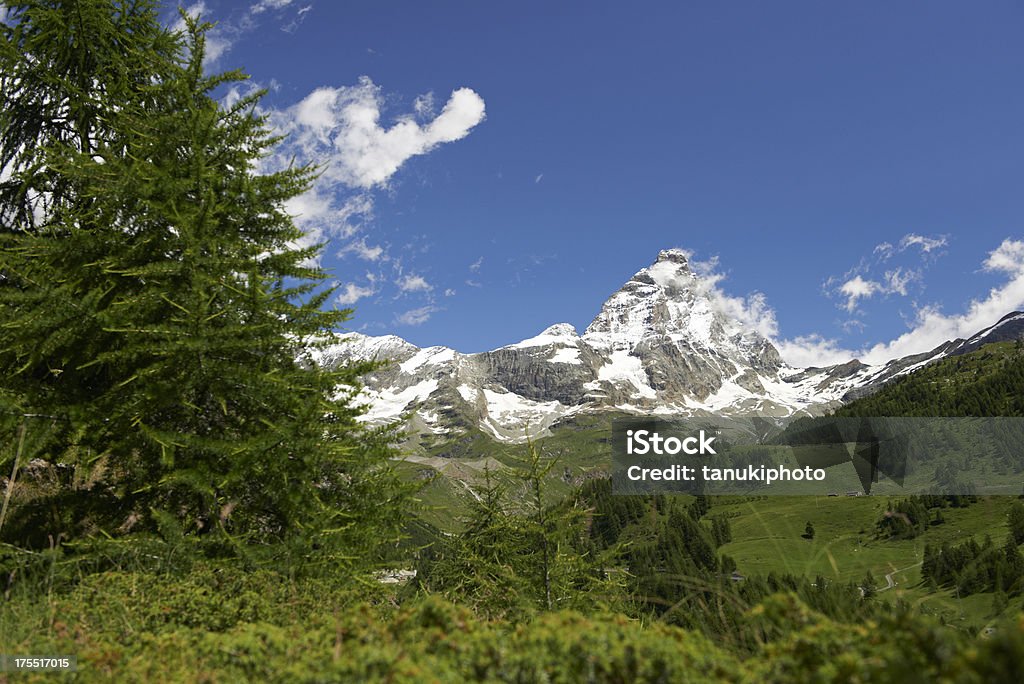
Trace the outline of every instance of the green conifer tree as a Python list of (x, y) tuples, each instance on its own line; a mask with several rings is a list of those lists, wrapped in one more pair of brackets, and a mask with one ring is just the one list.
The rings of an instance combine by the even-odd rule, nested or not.
[(1011, 505), (1008, 516), (1011, 537), (1017, 545), (1024, 544), (1024, 503), (1017, 501)]
[[(120, 38), (98, 43), (97, 74), (117, 69), (120, 61), (133, 60), (141, 68), (136, 79), (83, 78), (76, 84), (55, 79), (71, 100), (100, 103), (97, 114), (84, 104), (78, 136), (48, 136), (42, 150), (27, 156), (17, 151), (29, 130), (12, 115), (3, 118), (1, 157), (18, 191), (5, 196), (0, 298), (0, 376), (14, 410), (55, 416), (65, 427), (51, 446), (54, 456), (81, 468), (101, 458), (109, 474), (89, 498), (109, 501), (107, 525), (130, 519), (138, 526), (170, 516), (188, 531), (293, 543), (300, 554), (331, 547), (350, 559), (397, 530), (402, 488), (387, 466), (389, 431), (361, 428), (354, 398), (366, 363), (322, 370), (310, 355), (317, 347), (338, 342), (336, 331), (350, 312), (323, 309), (331, 291), (321, 286), (327, 275), (314, 264), (321, 246), (300, 247), (303, 235), (282, 208), (285, 201), (307, 190), (316, 170), (302, 167), (264, 175), (254, 169), (276, 141), (255, 109), (262, 92), (223, 108), (212, 95), (219, 86), (244, 78), (236, 72), (209, 77), (202, 70), (206, 26), (190, 20), (185, 37), (162, 29), (151, 3), (69, 2), (12, 4), (14, 25), (6, 29), (0, 70), (6, 83), (47, 76), (27, 73), (18, 49), (45, 51), (67, 43), (80, 48), (82, 35), (52, 19), (43, 5), (91, 13), (94, 23)], [(26, 198), (32, 191), (47, 199), (24, 211), (9, 197)]]
[(0, 26), (0, 166), (6, 173), (0, 175), (0, 216), (3, 232), (24, 230), (28, 226), (48, 222), (56, 206), (87, 200), (69, 186), (69, 180), (44, 164), (47, 146), (59, 146), (88, 154), (101, 143), (115, 145), (123, 132), (113, 128), (109, 117), (128, 101), (148, 105), (149, 83), (165, 78), (179, 51), (179, 41), (156, 21), (154, 1), (112, 2), (108, 0), (83, 0), (56, 2), (37, 0), (5, 1), (6, 19)]

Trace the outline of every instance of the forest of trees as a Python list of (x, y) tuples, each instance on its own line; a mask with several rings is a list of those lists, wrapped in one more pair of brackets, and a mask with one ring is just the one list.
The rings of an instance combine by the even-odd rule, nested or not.
[(895, 502), (889, 501), (886, 511), (876, 524), (879, 534), (886, 537), (896, 539), (911, 539), (918, 536), (930, 526), (939, 525), (944, 522), (943, 508), (965, 508), (977, 501), (977, 496), (971, 495), (915, 495)]
[(980, 544), (972, 539), (957, 545), (943, 544), (938, 548), (926, 544), (922, 569), (922, 578), (939, 586), (954, 587), (964, 596), (980, 592), (1006, 592), (1012, 595), (1020, 594), (1024, 587), (1024, 558), (1015, 540), (1009, 536), (1001, 546), (996, 546), (990, 537), (986, 537)]
[(834, 415), (844, 417), (869, 417), (892, 416), (923, 417), (1024, 416), (1024, 394), (1019, 390), (1024, 384), (1024, 347), (1019, 343), (1005, 342), (984, 347), (972, 353), (944, 359), (894, 381), (885, 387), (885, 391), (858, 400), (836, 410)]
[(971, 539), (959, 544), (944, 543), (938, 546), (926, 544), (924, 554), (921, 574), (925, 581), (941, 587), (954, 587), (962, 595), (983, 592), (1000, 592), (1013, 596), (1024, 593), (1024, 556), (1019, 547), (1024, 541), (1024, 503), (1017, 501), (1011, 506), (1008, 516), (1010, 531), (1003, 544), (997, 546), (987, 534), (981, 543)]

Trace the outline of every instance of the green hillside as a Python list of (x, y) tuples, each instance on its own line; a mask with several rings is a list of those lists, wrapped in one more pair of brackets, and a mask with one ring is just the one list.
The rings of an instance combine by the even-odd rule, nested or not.
[[(943, 501), (928, 509), (929, 519), (918, 534), (893, 539), (878, 527), (901, 501), (884, 497), (735, 496), (710, 498), (710, 514), (728, 518), (732, 538), (718, 549), (743, 577), (786, 575), (812, 580), (818, 577), (837, 583), (861, 583), (865, 576), (873, 576), (881, 588), (876, 599), (891, 605), (906, 602), (978, 630), (1006, 611), (1024, 607), (1024, 601), (1016, 594), (1003, 601), (984, 591), (964, 596), (954, 587), (929, 586), (920, 573), (926, 546), (956, 545), (972, 540), (981, 545), (988, 536), (997, 546), (1008, 534), (1007, 518), (1016, 500), (1008, 497), (990, 497), (975, 501)], [(1019, 344), (1001, 343), (987, 346), (969, 354), (940, 361), (882, 388), (877, 394), (856, 401), (836, 411), (837, 416), (876, 416), (1019, 415), (1024, 391), (1024, 355)], [(558, 461), (555, 490), (563, 494), (571, 490), (568, 484), (607, 473), (611, 416), (587, 416), (557, 427), (552, 436), (538, 441), (537, 448)], [(465, 511), (466, 496), (453, 499), (443, 496), (439, 479), (424, 491), (433, 511), (444, 510), (449, 516), (434, 517), (443, 529), (449, 529), (461, 517), (449, 515), (454, 511)], [(613, 539), (633, 545), (659, 535), (648, 517), (623, 525)], [(501, 446), (494, 450), (498, 460), (511, 465), (523, 456), (524, 446)], [(811, 540), (802, 536), (809, 522), (817, 531)], [(678, 507), (688, 507), (689, 497), (675, 497)], [(656, 515), (665, 524), (669, 514)]]
[[(749, 572), (788, 572), (805, 575), (855, 579), (870, 571), (886, 590), (879, 598), (907, 602), (979, 628), (1006, 608), (992, 609), (999, 601), (991, 593), (962, 597), (956, 588), (928, 587), (919, 571), (926, 545), (954, 544), (991, 537), (998, 546), (1009, 533), (1007, 519), (1017, 499), (1008, 497), (989, 497), (964, 507), (941, 507), (941, 524), (928, 524), (922, 533), (911, 538), (895, 539), (879, 535), (878, 525), (894, 502), (884, 497), (842, 497), (764, 497), (759, 500), (727, 499), (719, 503), (731, 517), (734, 541), (721, 550), (735, 558), (739, 567)], [(1024, 416), (1024, 351), (1019, 343), (994, 343), (968, 354), (939, 361), (887, 385), (874, 395), (854, 401), (834, 412), (836, 416), (863, 417)], [(818, 532), (811, 541), (800, 537), (806, 523), (812, 522)], [(1019, 595), (1010, 601), (1013, 610), (1023, 606)], [(891, 574), (895, 585), (889, 588), (884, 576)]]
[(855, 401), (835, 411), (835, 415), (849, 417), (880, 417), (891, 416), (924, 417), (981, 416), (1024, 416), (1024, 347), (1019, 341), (990, 344), (968, 354), (943, 359), (886, 385), (876, 394)]

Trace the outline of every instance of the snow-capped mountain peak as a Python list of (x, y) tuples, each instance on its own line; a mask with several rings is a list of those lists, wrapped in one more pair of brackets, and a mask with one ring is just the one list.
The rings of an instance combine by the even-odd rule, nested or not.
[[(655, 263), (639, 271), (605, 302), (600, 312), (584, 333), (583, 339), (594, 347), (617, 351), (628, 350), (633, 356), (643, 356), (658, 348), (687, 358), (688, 375), (702, 367), (719, 376), (743, 375), (744, 366), (775, 374), (782, 365), (778, 352), (769, 341), (727, 314), (716, 300), (713, 289), (690, 269), (686, 253), (681, 250), (663, 250)], [(717, 390), (719, 385), (708, 377), (694, 386), (692, 396), (700, 399)]]
[(707, 316), (710, 312), (699, 297), (699, 281), (689, 268), (686, 255), (678, 250), (665, 250), (660, 253), (657, 262), (640, 270), (606, 301), (599, 313), (585, 331), (586, 335), (610, 335), (626, 339), (636, 339), (650, 332), (668, 332), (688, 329), (692, 317)]
[(396, 336), (372, 337), (353, 335), (345, 343), (315, 352), (316, 361), (327, 366), (352, 358), (394, 361), (365, 378), (364, 398), (370, 409), (364, 418), (378, 423), (411, 414), (408, 430), (422, 439), (451, 439), (476, 427), (501, 441), (519, 441), (542, 434), (554, 423), (578, 412), (615, 411), (669, 415), (715, 414), (789, 416), (799, 412), (820, 412), (848, 398), (949, 354), (963, 353), (987, 340), (1024, 336), (1024, 314), (1013, 314), (971, 339), (951, 341), (930, 352), (876, 366), (852, 362), (826, 368), (795, 369), (785, 365), (771, 342), (731, 315), (711, 284), (690, 268), (687, 252), (673, 248), (660, 252), (655, 262), (637, 272), (610, 297), (581, 336), (571, 324), (558, 323), (523, 341), (488, 352), (464, 355), (446, 347), (418, 348)]

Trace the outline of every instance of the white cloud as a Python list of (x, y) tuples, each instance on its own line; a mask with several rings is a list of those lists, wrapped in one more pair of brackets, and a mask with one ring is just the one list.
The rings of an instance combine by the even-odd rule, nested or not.
[[(199, 0), (182, 8), (186, 14), (206, 22), (211, 22), (216, 24), (205, 33), (205, 43), (204, 68), (211, 69), (223, 55), (227, 53), (242, 36), (256, 29), (261, 23), (257, 16), (271, 10), (282, 10), (293, 4), (294, 0), (260, 0), (241, 12), (234, 12), (226, 19), (220, 19), (214, 22), (209, 7), (204, 0)], [(293, 13), (290, 20), (282, 25), (281, 29), (287, 32), (293, 32), (313, 6), (307, 5)], [(172, 25), (173, 30), (184, 31), (186, 27), (184, 20), (179, 16)]]
[(284, 204), (285, 211), (294, 218), (295, 222), (304, 232), (304, 237), (298, 242), (298, 246), (307, 246), (319, 243), (330, 237), (345, 239), (350, 238), (362, 229), (363, 223), (371, 219), (374, 205), (371, 197), (365, 193), (350, 197), (339, 205), (337, 196), (324, 188), (315, 186), (304, 193), (289, 199)]
[(766, 297), (761, 292), (755, 292), (745, 297), (737, 297), (726, 294), (718, 285), (725, 278), (725, 274), (718, 272), (719, 259), (716, 255), (705, 261), (696, 261), (689, 250), (680, 250), (685, 253), (691, 267), (700, 277), (700, 288), (709, 295), (714, 306), (722, 313), (743, 323), (745, 327), (755, 330), (763, 336), (770, 339), (777, 335), (778, 329), (775, 312), (767, 303)]
[(312, 10), (312, 5), (307, 5), (302, 7), (296, 12), (291, 20), (280, 26), (281, 30), (287, 33), (294, 33), (306, 17), (307, 13)]
[(835, 339), (827, 339), (818, 334), (813, 334), (790, 339), (773, 341), (785, 361), (791, 365), (798, 368), (813, 367), (823, 367), (848, 362), (856, 357), (856, 352), (842, 348)]
[(384, 247), (377, 245), (372, 246), (367, 244), (365, 237), (350, 242), (341, 248), (338, 253), (340, 257), (347, 254), (354, 254), (359, 258), (368, 261), (374, 262), (380, 260), (388, 261)]
[(946, 236), (929, 237), (911, 233), (906, 235), (901, 239), (900, 246), (900, 252), (911, 246), (918, 246), (924, 254), (928, 254), (934, 250), (948, 245)]
[(763, 293), (755, 292), (745, 297), (732, 296), (724, 292), (719, 285), (726, 275), (718, 271), (719, 261), (717, 256), (705, 261), (696, 261), (688, 250), (682, 250), (687, 256), (690, 266), (700, 277), (701, 288), (710, 295), (713, 303), (719, 311), (742, 322), (746, 327), (755, 330), (774, 344), (785, 361), (795, 367), (824, 366), (847, 362), (854, 358), (854, 353), (840, 347), (836, 341), (815, 334), (789, 339), (780, 339), (776, 314)]
[[(222, 96), (220, 101), (222, 108), (229, 109), (234, 106), (241, 100), (252, 95), (263, 87), (261, 84), (254, 80), (250, 79), (242, 82), (231, 84), (226, 93)], [(272, 90), (279, 89), (280, 85), (276, 80), (272, 80), (269, 88)]]
[(766, 297), (761, 292), (755, 292), (745, 297), (731, 297), (714, 288), (713, 291), (715, 304), (725, 313), (737, 319), (747, 327), (753, 329), (766, 338), (771, 338), (777, 335), (777, 323), (774, 310), (767, 303)]
[[(917, 283), (923, 290), (923, 278), (924, 268), (940, 254), (931, 253), (947, 245), (948, 241), (945, 235), (931, 237), (908, 233), (902, 237), (897, 246), (889, 242), (881, 242), (873, 248), (874, 260), (863, 259), (843, 276), (829, 278), (824, 285), (824, 291), (829, 296), (840, 296), (843, 301), (838, 305), (849, 313), (854, 313), (860, 301), (872, 298), (876, 295), (894, 295), (907, 296), (911, 283)], [(894, 257), (903, 253), (913, 246), (920, 248), (920, 257), (924, 265), (919, 268), (911, 268), (907, 266), (899, 266), (872, 277), (871, 272)]]
[(943, 235), (931, 236), (925, 236), (913, 233), (904, 234), (896, 247), (891, 242), (882, 242), (874, 248), (873, 253), (877, 255), (880, 261), (885, 261), (895, 255), (903, 252), (913, 246), (917, 246), (924, 256), (940, 248), (947, 246), (948, 242), (947, 236)]
[(253, 14), (259, 14), (269, 10), (275, 10), (284, 8), (291, 4), (294, 0), (261, 0), (250, 7), (250, 12)]
[(861, 354), (864, 361), (871, 363), (880, 363), (891, 359), (929, 350), (948, 340), (967, 337), (993, 324), (1006, 314), (1024, 306), (1024, 241), (1006, 239), (990, 254), (983, 264), (983, 269), (990, 272), (1005, 273), (1009, 279), (1000, 286), (991, 289), (986, 297), (971, 301), (964, 313), (956, 315), (945, 315), (936, 307), (924, 307), (918, 310), (913, 329), (889, 342), (875, 345)]
[(883, 242), (875, 246), (873, 253), (876, 254), (880, 254), (880, 260), (885, 261), (893, 255), (895, 250), (894, 246), (888, 242)]
[(878, 282), (867, 280), (858, 275), (853, 278), (845, 282), (838, 288), (838, 292), (844, 295), (847, 299), (846, 303), (844, 307), (847, 311), (852, 313), (856, 308), (858, 300), (871, 297), (878, 292), (884, 290)]
[(374, 295), (376, 292), (373, 287), (366, 287), (360, 286), (355, 283), (347, 283), (341, 289), (341, 291), (336, 298), (336, 302), (342, 306), (349, 306), (355, 303), (362, 298)]
[(994, 272), (1018, 273), (1021, 269), (1021, 265), (1024, 261), (1024, 241), (1005, 239), (996, 250), (992, 251), (983, 264), (984, 270)]
[(434, 313), (441, 309), (433, 305), (427, 305), (425, 306), (410, 310), (398, 315), (395, 320), (397, 324), (412, 326), (418, 326), (428, 321)]
[(474, 262), (469, 266), (469, 271), (475, 273), (479, 273), (480, 270), (485, 257), (481, 256)]
[[(423, 124), (416, 123), (412, 114), (403, 115), (391, 129), (379, 125), (384, 98), (380, 88), (364, 76), (355, 87), (320, 87), (289, 108), (261, 110), (274, 132), (285, 137), (270, 157), (261, 160), (261, 171), (268, 173), (290, 168), (297, 164), (315, 164), (319, 172), (312, 187), (305, 194), (287, 201), (286, 208), (307, 235), (301, 245), (320, 243), (329, 237), (349, 241), (338, 248), (338, 255), (353, 254), (367, 261), (391, 261), (387, 246), (368, 242), (364, 232), (373, 218), (373, 189), (387, 187), (387, 182), (409, 157), (427, 153), (441, 144), (462, 138), (484, 118), (484, 102), (471, 90), (464, 88), (454, 91), (440, 114)], [(411, 276), (398, 281), (404, 292), (433, 290), (424, 279)], [(416, 99), (414, 111), (425, 118), (433, 109), (433, 96), (429, 93)], [(402, 274), (401, 265), (395, 260), (395, 273)], [(345, 199), (354, 188), (359, 193)], [(241, 91), (229, 95), (236, 98), (242, 95)]]
[(453, 288), (446, 288), (444, 292), (444, 296), (446, 297), (450, 297), (455, 295), (457, 291)]
[(913, 282), (920, 281), (922, 277), (921, 271), (917, 270), (906, 270), (902, 268), (898, 268), (885, 272), (885, 279), (884, 292), (888, 294), (898, 294), (902, 296), (906, 296), (908, 292), (906, 287)]
[(413, 108), (417, 116), (424, 118), (431, 116), (434, 112), (434, 95), (432, 91), (416, 97), (413, 103)]
[(928, 306), (920, 308), (911, 322), (912, 329), (893, 340), (855, 351), (840, 349), (834, 340), (827, 340), (817, 335), (777, 343), (784, 358), (796, 365), (827, 365), (856, 357), (867, 363), (878, 364), (894, 359), (931, 350), (949, 340), (968, 337), (993, 324), (1008, 313), (1024, 307), (1024, 241), (1006, 239), (983, 262), (983, 269), (990, 272), (1007, 274), (1008, 278), (1002, 285), (992, 288), (985, 297), (971, 301), (963, 313), (946, 315), (938, 307)]
[(852, 331), (863, 332), (866, 327), (865, 323), (860, 320), (851, 318), (840, 323), (840, 327), (846, 332), (849, 333)]
[(539, 184), (543, 178), (545, 174), (541, 173), (540, 174), (536, 176), (534, 182), (535, 184)]
[[(293, 5), (294, 0), (261, 0), (240, 11), (220, 10), (228, 14), (227, 18), (214, 18), (205, 0), (199, 0), (182, 8), (189, 15), (214, 24), (212, 28), (205, 33), (206, 51), (204, 58), (204, 67), (210, 71), (219, 60), (224, 55), (245, 35), (258, 28), (262, 20), (259, 16), (269, 11), (278, 11), (276, 18), (283, 22), (279, 28), (290, 33), (295, 31), (312, 8), (311, 4), (306, 5), (295, 11), (279, 12)], [(176, 19), (171, 25), (172, 30), (184, 31), (187, 25), (177, 14)]]
[(383, 97), (380, 88), (364, 76), (355, 87), (319, 87), (297, 104), (281, 112), (273, 113), (272, 120), (277, 130), (290, 135), (287, 146), (298, 150), (300, 158), (325, 162), (323, 177), (328, 181), (363, 189), (385, 186), (389, 180), (409, 158), (427, 153), (442, 144), (463, 138), (486, 117), (484, 100), (468, 87), (455, 90), (442, 110), (433, 120), (419, 125), (410, 114), (400, 117), (392, 127), (386, 128), (380, 124)]
[[(844, 348), (837, 340), (814, 334), (787, 339), (779, 338), (775, 314), (759, 292), (747, 297), (733, 297), (722, 292), (718, 285), (724, 276), (717, 272), (717, 259), (701, 262), (690, 261), (692, 268), (702, 276), (703, 285), (724, 312), (742, 321), (772, 341), (786, 362), (796, 367), (825, 366), (846, 362), (856, 358), (868, 364), (881, 364), (893, 359), (931, 350), (949, 340), (968, 337), (993, 324), (1009, 312), (1024, 308), (1024, 240), (1006, 239), (988, 255), (982, 266), (984, 271), (1006, 275), (1006, 281), (990, 290), (986, 296), (971, 301), (962, 313), (947, 315), (936, 307), (921, 307), (910, 322), (912, 329), (894, 339), (857, 350)], [(886, 273), (886, 284), (851, 278), (846, 284), (853, 282), (846, 290), (848, 297), (860, 293), (890, 290), (896, 292), (920, 276), (919, 272), (896, 269)]]
[(433, 289), (433, 286), (425, 280), (422, 276), (414, 274), (406, 274), (397, 280), (396, 284), (402, 292), (406, 292), (429, 291)]

